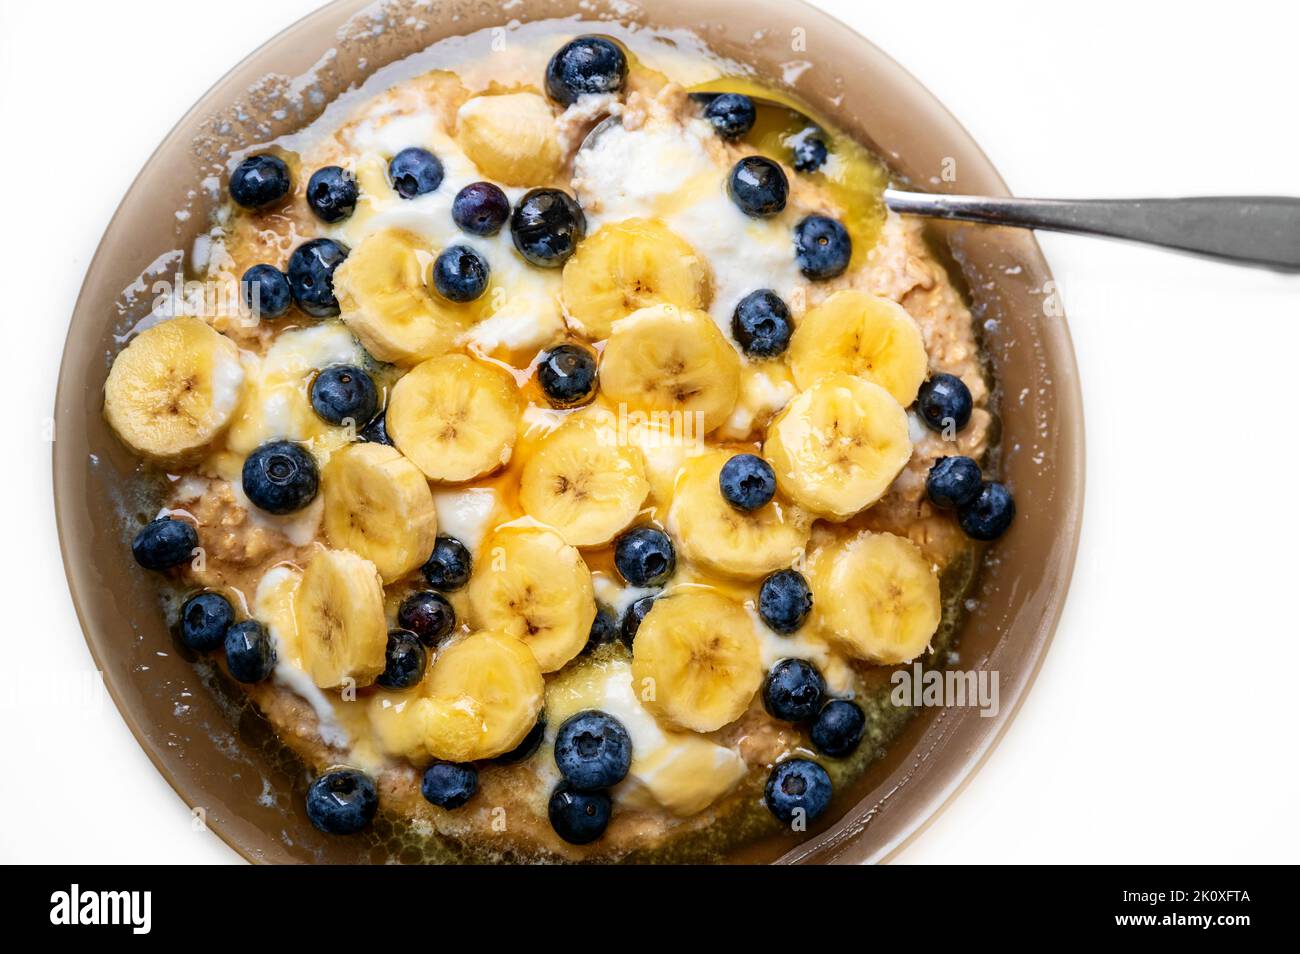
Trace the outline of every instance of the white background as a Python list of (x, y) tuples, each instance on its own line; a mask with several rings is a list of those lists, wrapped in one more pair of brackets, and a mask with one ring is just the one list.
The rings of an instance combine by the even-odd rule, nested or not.
[[(1037, 684), (999, 748), (963, 794), (899, 858), (905, 862), (1297, 861), (1300, 853), (1300, 763), (1295, 722), (1298, 493), (1296, 358), (1300, 351), (1300, 280), (1097, 240), (1044, 236), (1077, 344), (1089, 442), (1086, 528), (1068, 608)], [(1, 788), (0, 860), (80, 862), (236, 862), (215, 835), (190, 832), (188, 811), (152, 768), (111, 705), (87, 712), (61, 692), (91, 665), (66, 589), (56, 543), (45, 422), (52, 410), (58, 361), (77, 290), (101, 234), (131, 179), (176, 119), (236, 61), (316, 5), (312, 0), (126, 0), (50, 5), (4, 1), (0, 19), (0, 273), (7, 358), (1, 365), (12, 448), (0, 472), (9, 515), (0, 560), (4, 613), (0, 643), (0, 741), (9, 778)], [(1300, 57), (1295, 54), (1296, 18), (1275, 2), (1235, 2), (1198, 13), (1195, 4), (1083, 3), (822, 0), (823, 5), (897, 58), (964, 122), (1018, 194), (1078, 197), (1242, 193), (1300, 194)]]

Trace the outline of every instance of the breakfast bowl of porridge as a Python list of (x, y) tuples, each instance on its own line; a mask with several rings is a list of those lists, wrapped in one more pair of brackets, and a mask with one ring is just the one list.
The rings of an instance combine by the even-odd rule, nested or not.
[(86, 278), (65, 351), (56, 412), (55, 499), (71, 592), (104, 682), (147, 753), (201, 821), (250, 860), (273, 862), (844, 862), (885, 859), (960, 789), (1012, 717), (1045, 652), (1069, 584), (1082, 504), (1082, 423), (1073, 354), (1050, 274), (1031, 236), (901, 216), (885, 207), (887, 186), (1005, 194), (989, 162), (938, 103), (868, 43), (814, 10), (787, 4), (519, 4), (507, 12), (452, 3), (339, 3), (304, 20), (238, 66), (179, 123), (127, 195)]

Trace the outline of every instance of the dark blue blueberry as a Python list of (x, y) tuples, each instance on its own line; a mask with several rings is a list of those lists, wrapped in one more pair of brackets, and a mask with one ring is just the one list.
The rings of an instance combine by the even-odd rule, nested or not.
[(652, 608), (656, 598), (655, 596), (645, 596), (632, 603), (625, 612), (620, 624), (620, 639), (630, 651), (633, 647), (636, 635), (642, 622)]
[(313, 380), (310, 389), (310, 399), (314, 410), (321, 419), (333, 425), (342, 425), (349, 420), (354, 427), (359, 428), (370, 422), (376, 415), (378, 408), (378, 392), (370, 376), (358, 367), (347, 365), (334, 365), (319, 372)]
[(842, 224), (835, 220), (824, 216), (812, 215), (801, 220), (795, 228), (796, 261), (802, 273), (810, 279), (821, 280), (832, 278), (842, 274), (848, 267), (852, 253), (851, 238)]
[(387, 689), (398, 690), (410, 689), (420, 682), (424, 674), (427, 663), (427, 653), (419, 638), (415, 633), (405, 629), (391, 629), (388, 634), (385, 656), (385, 669), (375, 680), (377, 684)]
[(458, 192), (453, 201), (452, 210), (453, 220), (460, 229), (468, 233), (481, 236), (496, 235), (505, 224), (510, 214), (510, 204), (505, 192), (493, 183), (481, 181), (467, 185)]
[(768, 358), (778, 356), (786, 351), (793, 331), (793, 325), (788, 308), (782, 299), (771, 290), (762, 289), (747, 294), (737, 305), (733, 313), (732, 322), (733, 335), (747, 355), (758, 358)]
[(274, 441), (262, 445), (252, 452), (245, 460), (242, 472), (242, 484), (245, 495), (259, 508), (269, 513), (281, 515), (301, 510), (313, 501), (319, 489), (319, 471), (314, 457), (300, 445), (289, 441)]
[(601, 646), (612, 642), (618, 638), (618, 624), (612, 611), (608, 607), (598, 606), (597, 611), (589, 631), (589, 637), (583, 652), (590, 652)]
[(802, 722), (813, 718), (821, 707), (826, 690), (825, 681), (816, 667), (807, 660), (788, 658), (777, 662), (769, 672), (763, 688), (763, 699), (766, 710), (775, 718), (790, 722)]
[(992, 541), (1001, 536), (1010, 526), (1015, 515), (1015, 502), (1010, 492), (1002, 483), (986, 481), (973, 500), (958, 509), (958, 523), (967, 536), (980, 541)]
[(980, 492), (982, 480), (981, 468), (972, 458), (961, 456), (942, 457), (931, 467), (926, 480), (926, 488), (929, 499), (935, 506), (946, 509), (956, 508), (969, 503)]
[(555, 762), (564, 777), (574, 788), (585, 791), (608, 788), (623, 780), (629, 770), (632, 754), (632, 742), (624, 726), (613, 716), (598, 710), (585, 710), (570, 717), (561, 724), (557, 732), (554, 747)]
[(851, 754), (858, 746), (863, 736), (866, 722), (865, 714), (861, 707), (851, 701), (840, 699), (832, 699), (824, 705), (810, 729), (810, 738), (817, 751), (834, 758), (842, 758)]
[(391, 185), (401, 198), (410, 199), (435, 191), (441, 185), (444, 174), (443, 166), (439, 159), (427, 150), (417, 147), (409, 147), (397, 153), (389, 163), (388, 172)]
[(132, 553), (137, 563), (147, 569), (161, 571), (189, 562), (198, 543), (198, 535), (195, 527), (184, 521), (161, 517), (150, 522), (137, 532), (132, 542)]
[(963, 430), (968, 423), (973, 409), (973, 401), (969, 390), (960, 377), (951, 374), (941, 373), (933, 376), (921, 385), (917, 399), (917, 407), (923, 421), (932, 430), (940, 433)]
[(190, 649), (203, 652), (215, 650), (223, 645), (227, 630), (235, 621), (235, 613), (230, 601), (217, 592), (203, 592), (190, 597), (183, 605), (180, 612), (180, 639)]
[(811, 822), (824, 813), (830, 802), (832, 794), (832, 785), (828, 774), (823, 767), (810, 760), (795, 758), (781, 763), (773, 769), (765, 786), (765, 801), (769, 809), (776, 818), (786, 824), (794, 822), (803, 823)]
[(792, 152), (792, 162), (797, 171), (807, 173), (815, 171), (825, 164), (828, 157), (828, 149), (822, 133), (815, 127), (808, 127), (793, 137), (789, 142)]
[(397, 616), (399, 626), (416, 634), (425, 647), (433, 648), (451, 633), (456, 624), (456, 613), (451, 603), (441, 594), (431, 591), (418, 591), (407, 596), (400, 605)]
[(431, 555), (423, 566), (422, 571), (429, 585), (435, 589), (445, 592), (458, 590), (468, 582), (472, 568), (472, 558), (470, 552), (458, 539), (445, 535), (438, 535)]
[(543, 715), (519, 744), (512, 750), (491, 760), (497, 764), (515, 764), (532, 756), (540, 746), (545, 735), (547, 724)]
[(231, 625), (226, 631), (224, 642), (227, 666), (233, 678), (243, 683), (257, 683), (269, 677), (276, 666), (276, 653), (272, 639), (263, 625), (255, 620), (250, 619)]
[(529, 263), (542, 267), (561, 267), (586, 235), (586, 220), (581, 208), (573, 198), (561, 190), (540, 188), (527, 192), (515, 208), (511, 216), (511, 236), (516, 249)]
[(788, 182), (784, 172), (778, 164), (763, 156), (749, 156), (738, 161), (730, 172), (727, 181), (727, 191), (733, 202), (747, 215), (761, 218), (775, 216), (785, 209), (788, 194)]
[(776, 482), (774, 471), (768, 462), (754, 454), (737, 454), (729, 459), (722, 467), (719, 476), (719, 483), (722, 496), (731, 506), (743, 511), (753, 511), (767, 504), (775, 496)]
[(801, 573), (792, 569), (784, 569), (772, 573), (763, 580), (759, 595), (759, 613), (766, 626), (779, 633), (788, 634), (795, 632), (805, 621), (812, 608), (812, 596), (808, 583)]
[(426, 769), (422, 778), (421, 791), (424, 798), (431, 803), (444, 809), (455, 809), (467, 803), (478, 790), (478, 773), (474, 765), (445, 762), (435, 762)]
[(597, 377), (597, 362), (595, 356), (585, 348), (569, 344), (562, 344), (550, 350), (543, 355), (537, 369), (539, 383), (551, 404), (558, 407), (569, 407), (587, 403), (594, 397)]
[(341, 311), (333, 288), (333, 276), (336, 269), (348, 256), (348, 248), (330, 239), (321, 238), (308, 241), (297, 247), (291, 255), (288, 268), (288, 278), (294, 299), (302, 311), (311, 316), (319, 318), (336, 316)]
[(229, 188), (231, 197), (237, 204), (250, 209), (258, 209), (280, 200), (289, 193), (291, 186), (290, 172), (286, 163), (278, 157), (271, 155), (249, 156), (239, 164), (231, 174)]
[(378, 796), (374, 783), (367, 775), (352, 769), (338, 769), (316, 778), (307, 791), (306, 808), (309, 819), (317, 829), (327, 834), (340, 835), (354, 834), (367, 826), (375, 816), (378, 806)]
[(393, 446), (393, 443), (387, 432), (386, 425), (386, 412), (380, 412), (359, 432), (358, 439), (363, 442), (375, 443)]
[(552, 828), (560, 838), (571, 844), (584, 845), (593, 842), (603, 834), (609, 822), (612, 811), (612, 802), (608, 793), (602, 791), (584, 792), (573, 789), (567, 782), (561, 782), (553, 791), (548, 804), (548, 815)]
[(441, 296), (451, 301), (461, 303), (476, 300), (484, 293), (488, 285), (490, 270), (487, 261), (474, 249), (461, 245), (454, 245), (445, 249), (437, 256), (432, 269), (434, 286)]
[(713, 98), (705, 107), (704, 114), (719, 135), (725, 140), (736, 140), (747, 134), (754, 125), (756, 118), (756, 110), (753, 102), (747, 95), (724, 93)]
[(615, 542), (615, 566), (626, 582), (637, 587), (656, 586), (666, 581), (675, 569), (675, 549), (669, 536), (661, 530), (643, 525), (626, 531)]
[(584, 94), (620, 93), (625, 83), (628, 69), (626, 57), (618, 45), (603, 37), (583, 35), (562, 46), (551, 58), (546, 69), (545, 80), (546, 91), (551, 98), (564, 105), (570, 105)]
[(320, 168), (310, 177), (306, 193), (307, 203), (318, 218), (327, 223), (334, 223), (350, 216), (354, 211), (359, 194), (357, 182), (353, 174), (339, 166), (332, 165)]
[(287, 276), (277, 268), (264, 263), (252, 266), (243, 275), (241, 281), (244, 300), (248, 307), (255, 317), (278, 318), (287, 311), (293, 300), (292, 291)]

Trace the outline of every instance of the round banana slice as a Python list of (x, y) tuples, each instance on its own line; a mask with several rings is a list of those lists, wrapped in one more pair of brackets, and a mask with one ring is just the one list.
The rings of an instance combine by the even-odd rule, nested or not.
[(895, 664), (910, 661), (926, 650), (941, 621), (941, 597), (938, 576), (919, 548), (906, 539), (891, 534), (865, 531), (819, 550), (809, 562), (809, 581), (813, 596), (812, 625), (827, 641), (850, 656), (877, 664)]
[(669, 418), (683, 442), (696, 441), (728, 420), (738, 398), (740, 383), (740, 357), (705, 312), (671, 305), (657, 305), (638, 310), (615, 324), (600, 361), (602, 391), (608, 399), (626, 404), (632, 410), (647, 412), (650, 419)]
[(358, 686), (369, 685), (384, 670), (387, 639), (383, 584), (374, 563), (350, 551), (322, 549), (316, 553), (304, 572), (294, 600), (294, 613), (303, 668), (319, 688), (337, 688), (351, 680)]
[(781, 568), (790, 566), (804, 551), (810, 536), (812, 520), (798, 507), (785, 502), (779, 497), (754, 511), (744, 512), (730, 505), (722, 496), (719, 483), (720, 470), (732, 455), (726, 452), (715, 452), (686, 462), (677, 480), (668, 517), (669, 529), (684, 555), (693, 562), (717, 573), (740, 579), (756, 579)]
[(353, 551), (374, 563), (386, 584), (399, 579), (425, 562), (435, 545), (437, 521), (433, 498), (425, 475), (394, 447), (376, 443), (355, 443), (333, 456), (322, 474), (325, 531), (333, 546)]
[(711, 274), (707, 261), (686, 241), (655, 220), (631, 219), (602, 227), (582, 243), (564, 267), (562, 278), (562, 298), (567, 314), (578, 331), (593, 341), (608, 338), (615, 322), (644, 307), (663, 302), (687, 309), (706, 309), (711, 299)]
[(596, 612), (593, 584), (589, 570), (578, 551), (550, 529), (534, 527), (509, 527), (499, 530), (483, 546), (468, 587), (471, 616), (477, 626), (516, 637), (529, 647), (543, 672), (557, 671), (585, 647)]
[(770, 426), (762, 452), (774, 468), (779, 488), (807, 510), (833, 519), (844, 520), (878, 501), (909, 460), (912, 450), (905, 411), (884, 388), (851, 374), (837, 373), (822, 378), (787, 405)]
[(122, 442), (138, 455), (162, 465), (178, 465), (195, 462), (226, 429), (239, 403), (244, 374), (236, 344), (199, 319), (186, 316), (166, 320), (140, 333), (115, 358), (104, 385), (104, 415)]
[(736, 720), (748, 707), (763, 678), (759, 644), (752, 620), (740, 605), (708, 589), (685, 589), (656, 601), (638, 629), (633, 648), (633, 686), (644, 706), (670, 725), (699, 732), (711, 732)]
[(856, 290), (842, 290), (808, 311), (799, 324), (790, 343), (789, 358), (795, 381), (803, 390), (828, 374), (841, 372), (858, 375), (883, 387), (905, 408), (913, 402), (926, 375), (928, 360), (919, 326), (905, 309), (893, 301)]
[(542, 96), (534, 92), (477, 95), (462, 104), (457, 113), (457, 140), (465, 153), (485, 177), (509, 186), (538, 186), (553, 182), (560, 172), (564, 158), (550, 106)]
[(398, 448), (432, 480), (460, 483), (490, 473), (509, 461), (518, 430), (521, 402), (515, 382), (506, 371), (457, 353), (422, 362), (401, 378), (394, 387), (386, 414), (387, 431)]
[(518, 497), (526, 513), (553, 528), (571, 546), (586, 547), (606, 544), (635, 519), (650, 489), (640, 451), (635, 446), (619, 446), (616, 429), (588, 420), (571, 420), (547, 436), (523, 466)]

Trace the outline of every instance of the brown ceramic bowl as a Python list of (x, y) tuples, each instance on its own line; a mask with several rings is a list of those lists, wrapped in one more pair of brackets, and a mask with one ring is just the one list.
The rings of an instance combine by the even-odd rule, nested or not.
[[(399, 0), (388, 17), (349, 22), (370, 0), (338, 0), (271, 40), (228, 74), (181, 120), (143, 169), (111, 223), (86, 277), (67, 338), (57, 393), (54, 489), (60, 539), (70, 588), (91, 651), (125, 720), (164, 777), (221, 838), (249, 860), (273, 862), (381, 860), (383, 845), (359, 854), (353, 839), (331, 840), (310, 827), (302, 807), (304, 772), (277, 752), (265, 726), (242, 700), (178, 651), (160, 611), (156, 581), (137, 570), (125, 551), (127, 513), (148, 511), (132, 457), (118, 444), (101, 417), (102, 387), (117, 335), (148, 310), (150, 291), (132, 283), (154, 263), (160, 272), (175, 271), (168, 250), (187, 249), (207, 220), (211, 197), (200, 183), (222, 167), (224, 150), (265, 140), (306, 124), (352, 82), (443, 37), (519, 21), (576, 16), (593, 20), (601, 7), (564, 0), (526, 0), (506, 12), (494, 4), (439, 0), (411, 11)], [(1043, 658), (1067, 594), (1081, 523), (1084, 448), (1079, 385), (1069, 334), (1055, 303), (1051, 276), (1032, 234), (974, 226), (935, 225), (934, 244), (968, 289), (997, 381), (1003, 473), (1016, 492), (1018, 521), (991, 552), (960, 639), (961, 666), (999, 672), (1002, 705), (996, 718), (980, 718), (976, 708), (924, 709), (853, 791), (839, 794), (835, 813), (800, 842), (779, 839), (752, 845), (731, 861), (856, 862), (886, 859), (938, 812), (982, 763), (1014, 715)], [(821, 12), (791, 0), (657, 0), (642, 7), (622, 2), (599, 18), (694, 30), (716, 51), (775, 79), (791, 59), (808, 61), (791, 90), (884, 156), (899, 179), (920, 188), (1006, 195), (1004, 183), (969, 135), (917, 81), (860, 36)], [(944, 168), (957, 169), (957, 182), (942, 181)], [(285, 93), (301, 95), (283, 112)], [(311, 81), (290, 82), (315, 67)], [(403, 23), (412, 11), (424, 27)]]

